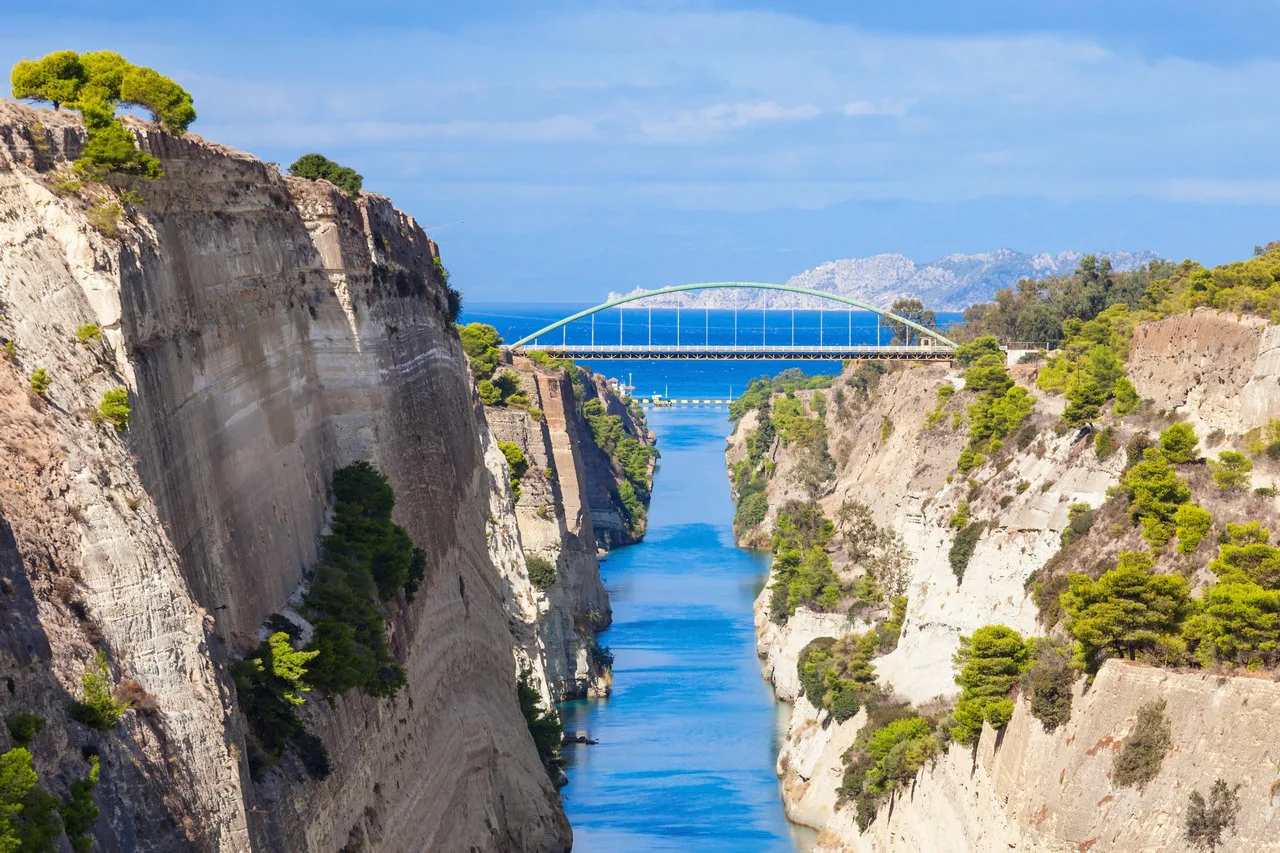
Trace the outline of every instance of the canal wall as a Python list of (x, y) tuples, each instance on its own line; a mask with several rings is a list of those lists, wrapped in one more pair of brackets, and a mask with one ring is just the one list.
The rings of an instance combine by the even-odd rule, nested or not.
[[(1114, 566), (1119, 551), (1147, 547), (1107, 498), (1126, 464), (1125, 444), (1140, 434), (1153, 435), (1176, 418), (1193, 423), (1205, 443), (1214, 430), (1223, 449), (1274, 414), (1257, 392), (1277, 382), (1276, 327), (1203, 310), (1143, 326), (1135, 333), (1128, 372), (1142, 397), (1165, 403), (1114, 425), (1119, 452), (1099, 459), (1092, 432), (1057, 428), (1064, 400), (1034, 389), (1034, 365), (1016, 365), (1011, 373), (1036, 399), (1033, 412), (1000, 464), (960, 475), (956, 463), (967, 441), (962, 395), (940, 405), (937, 390), (947, 384), (962, 389), (961, 371), (930, 365), (896, 368), (876, 377), (852, 366), (827, 390), (824, 421), (835, 471), (816, 503), (833, 519), (846, 501), (860, 501), (909, 558), (906, 613), (895, 649), (873, 660), (880, 683), (897, 699), (937, 709), (956, 697), (953, 656), (961, 637), (989, 624), (1005, 624), (1028, 636), (1042, 634), (1031, 577), (1059, 553), (1072, 506), (1084, 504), (1097, 514), (1088, 541), (1054, 571), (1098, 572), (1097, 566)], [(838, 802), (846, 751), (866, 723), (866, 710), (841, 723), (799, 694), (798, 658), (809, 641), (864, 631), (867, 614), (819, 613), (802, 606), (782, 626), (770, 619), (770, 589), (756, 601), (758, 652), (778, 698), (795, 703), (777, 761), (784, 803), (792, 819), (821, 830), (819, 851), (918, 850), (1155, 850), (1177, 845), (1190, 790), (1205, 794), (1216, 777), (1240, 785), (1241, 798), (1255, 814), (1232, 849), (1264, 849), (1277, 751), (1265, 736), (1234, 738), (1255, 703), (1274, 708), (1270, 681), (1106, 664), (1092, 691), (1077, 696), (1069, 727), (1046, 733), (1021, 699), (1011, 723), (1001, 734), (988, 729), (977, 751), (952, 746), (879, 810), (865, 831), (859, 830), (854, 807)], [(1113, 791), (1108, 780), (1114, 751), (1131, 731), (1139, 705), (1161, 697), (1176, 711), (1173, 747), (1157, 783), (1161, 792)], [(769, 451), (768, 509), (762, 524), (737, 530), (741, 545), (768, 546), (780, 506), (811, 497), (802, 453), (777, 441)], [(1193, 469), (1194, 500), (1213, 511), (1215, 521), (1257, 519), (1276, 530), (1277, 501), (1263, 497), (1226, 498)], [(965, 516), (986, 522), (960, 583), (948, 559), (962, 503)], [(1181, 571), (1203, 582), (1213, 547), (1190, 559), (1168, 551), (1157, 561), (1157, 571)], [(748, 436), (759, 426), (753, 410), (739, 422), (725, 454), (730, 471), (748, 454)], [(851, 586), (865, 572), (843, 555), (838, 536), (829, 556), (842, 580)], [(1280, 471), (1254, 471), (1254, 485), (1267, 485)], [(814, 391), (795, 391), (807, 408)]]

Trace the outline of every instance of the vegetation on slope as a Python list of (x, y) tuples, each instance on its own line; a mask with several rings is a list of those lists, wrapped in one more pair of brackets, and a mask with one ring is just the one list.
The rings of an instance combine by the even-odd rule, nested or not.
[(92, 828), (100, 812), (93, 795), (100, 779), (100, 762), (96, 753), (88, 756), (88, 774), (71, 782), (68, 799), (62, 800), (40, 787), (38, 776), (32, 765), (33, 755), (24, 745), (17, 745), (0, 755), (0, 851), (20, 851), (24, 853), (48, 853), (60, 849), (59, 843), (64, 834), (72, 850), (85, 851), (93, 847)]
[(323, 179), (331, 183), (352, 199), (358, 198), (363, 185), (363, 177), (350, 167), (343, 166), (318, 153), (309, 153), (300, 157), (289, 166), (289, 174), (314, 181)]
[(138, 149), (133, 135), (115, 115), (117, 108), (138, 107), (150, 112), (154, 121), (168, 133), (180, 136), (197, 117), (190, 94), (175, 82), (150, 68), (134, 65), (118, 54), (108, 51), (78, 54), (73, 51), (59, 51), (34, 61), (24, 59), (14, 66), (11, 73), (13, 97), (51, 103), (55, 110), (64, 107), (80, 111), (90, 135), (76, 164), (76, 171), (90, 180), (103, 180), (114, 175), (154, 179), (163, 176), (159, 161)]

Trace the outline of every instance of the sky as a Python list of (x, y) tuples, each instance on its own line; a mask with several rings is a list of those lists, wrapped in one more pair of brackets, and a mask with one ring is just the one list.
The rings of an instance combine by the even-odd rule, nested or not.
[(1168, 258), (1218, 263), (1249, 256), (1254, 245), (1280, 238), (1280, 47), (1280, 0), (1057, 0), (889, 4), (846, 0), (651, 2), (361, 2), (158, 4), (123, 0), (64, 0), (2, 15), (0, 63), (63, 49), (112, 49), (175, 78), (192, 92), (199, 117), (191, 132), (285, 165), (316, 150), (364, 174), (366, 190), (387, 194), (435, 237), (454, 281), (472, 302), (593, 300), (615, 290), (711, 280), (779, 281), (828, 260), (897, 251), (921, 263), (952, 252), (1153, 250)]

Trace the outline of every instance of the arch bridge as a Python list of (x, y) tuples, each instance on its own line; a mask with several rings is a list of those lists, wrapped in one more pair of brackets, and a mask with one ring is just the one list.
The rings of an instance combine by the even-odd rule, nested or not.
[[(797, 360), (899, 359), (904, 360), (949, 360), (954, 354), (957, 342), (913, 320), (850, 297), (791, 285), (754, 282), (711, 282), (671, 286), (627, 295), (572, 314), (510, 344), (513, 352), (541, 351), (552, 357), (574, 359)], [(733, 344), (711, 342), (710, 309), (683, 309), (683, 313), (704, 313), (703, 323), (684, 327), (690, 330), (682, 339), (681, 306), (676, 302), (676, 344), (653, 342), (652, 305), (648, 311), (646, 344), (624, 344), (623, 306), (668, 295), (720, 289), (740, 289), (766, 292), (763, 320), (758, 339), (739, 336), (737, 307), (733, 308)], [(829, 342), (825, 322), (827, 311), (821, 311), (817, 345), (795, 344), (794, 309), (788, 309), (792, 317), (790, 341), (779, 341), (776, 330), (771, 342), (768, 325), (768, 292), (776, 291), (813, 297), (841, 306), (834, 310), (849, 313), (846, 339)], [(854, 344), (852, 316), (854, 309), (877, 314), (877, 344)], [(590, 344), (569, 344), (566, 329), (572, 322), (591, 320)], [(617, 343), (612, 343), (612, 326), (597, 336), (596, 314), (619, 308)], [(906, 329), (904, 343), (881, 344), (881, 319)], [(554, 342), (554, 332), (561, 331), (561, 341)], [(552, 343), (539, 342), (551, 336)], [(838, 329), (831, 334), (839, 338)]]

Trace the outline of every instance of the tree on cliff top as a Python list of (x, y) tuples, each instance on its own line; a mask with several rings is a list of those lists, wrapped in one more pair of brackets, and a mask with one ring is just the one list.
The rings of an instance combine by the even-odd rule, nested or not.
[(362, 187), (363, 177), (352, 168), (343, 166), (318, 153), (309, 153), (297, 159), (289, 168), (289, 173), (294, 176), (313, 180), (324, 179), (333, 184), (354, 200), (358, 196)]
[(10, 72), (14, 98), (50, 102), (55, 110), (64, 105), (81, 112), (88, 132), (88, 139), (76, 164), (77, 171), (91, 180), (104, 180), (112, 175), (120, 174), (154, 180), (163, 176), (158, 159), (138, 149), (134, 136), (114, 114), (119, 107), (138, 107), (150, 112), (154, 121), (170, 134), (181, 135), (197, 117), (190, 93), (175, 82), (152, 69), (134, 65), (117, 53), (106, 51), (77, 54), (73, 51), (60, 51), (36, 60), (20, 60)]
[(117, 53), (106, 51), (78, 54), (73, 51), (58, 51), (37, 60), (20, 60), (10, 72), (14, 98), (50, 102), (56, 109), (64, 105), (83, 112), (86, 105), (107, 108), (112, 116), (117, 106), (138, 107), (150, 112), (155, 122), (174, 135), (182, 135), (196, 117), (190, 93), (174, 81), (150, 68), (132, 64)]

